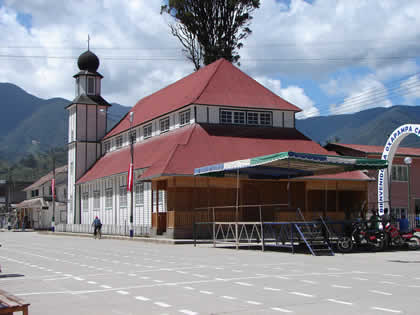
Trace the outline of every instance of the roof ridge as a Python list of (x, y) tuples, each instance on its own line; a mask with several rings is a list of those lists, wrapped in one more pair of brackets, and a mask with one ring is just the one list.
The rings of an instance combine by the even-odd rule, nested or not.
[(172, 151), (166, 160), (164, 166), (162, 167), (162, 171), (164, 174), (164, 172), (168, 166), (172, 158), (175, 154), (177, 150), (181, 145), (185, 145), (188, 144), (191, 138), (192, 134), (196, 128), (196, 124), (195, 123), (193, 127), (191, 130), (188, 135), (186, 143), (179, 143), (175, 144), (174, 149), (173, 147)]
[(200, 93), (198, 93), (198, 94), (194, 100), (194, 102), (198, 100), (204, 92), (209, 85), (215, 75), (219, 69), (219, 68), (224, 61), (228, 61), (223, 58), (221, 58), (219, 63), (215, 69), (213, 73), (210, 77)]

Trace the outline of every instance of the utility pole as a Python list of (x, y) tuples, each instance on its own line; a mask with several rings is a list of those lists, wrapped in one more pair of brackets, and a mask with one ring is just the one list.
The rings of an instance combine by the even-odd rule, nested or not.
[(411, 217), (411, 184), (410, 186), (411, 178), (410, 169), (412, 162), (412, 158), (410, 157), (405, 157), (404, 159), (404, 163), (407, 165), (407, 169), (408, 193), (408, 205), (407, 209), (406, 218), (407, 218)]
[(134, 136), (132, 132), (132, 128), (133, 118), (134, 113), (130, 111), (129, 115), (130, 123), (130, 133), (129, 131), (130, 139), (130, 149), (131, 161), (129, 171), (130, 173), (128, 174), (129, 178), (129, 184), (131, 197), (130, 200), (130, 235), (131, 239), (134, 235), (133, 226), (133, 197), (134, 181), (133, 177), (134, 175), (133, 148)]
[(11, 219), (10, 202), (10, 187), (12, 175), (11, 174), (11, 170), (9, 166), (8, 169), (8, 175), (6, 181), (7, 188), (6, 197), (6, 209), (8, 220), (8, 230), (12, 229), (11, 228)]
[(55, 154), (56, 153), (52, 152), (53, 156), (52, 155), (53, 173), (53, 177), (51, 181), (52, 202), (53, 207), (52, 220), (52, 232), (55, 232), (55, 198), (56, 200), (55, 191), (55, 167)]

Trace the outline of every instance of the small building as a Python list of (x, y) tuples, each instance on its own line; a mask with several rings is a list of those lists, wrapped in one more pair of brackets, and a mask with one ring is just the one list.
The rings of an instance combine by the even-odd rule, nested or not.
[(0, 228), (7, 227), (9, 223), (12, 224), (15, 222), (16, 216), (16, 204), (24, 200), (27, 194), (22, 190), (30, 183), (23, 181), (14, 181), (10, 176), (10, 180), (0, 179)]
[[(396, 154), (395, 154), (392, 166), (390, 192), (390, 200), (391, 208), (390, 215), (397, 219), (401, 218), (401, 216), (406, 216), (413, 224), (420, 228), (420, 148), (398, 147)], [(326, 145), (326, 149), (336, 152), (341, 155), (370, 158), (380, 159), (384, 150), (383, 146), (364, 145), (354, 144), (331, 143)], [(368, 184), (368, 205), (369, 209), (377, 210), (377, 198), (378, 184), (377, 179), (378, 175), (378, 171), (367, 171), (367, 175), (375, 180)], [(406, 164), (403, 160), (407, 157), (411, 158), (411, 164)]]
[[(194, 169), (208, 165), (288, 151), (318, 154), (333, 154), (295, 129), (295, 114), (301, 110), (267, 89), (224, 59), (219, 60), (139, 101), (131, 110), (112, 130), (106, 131), (107, 111), (110, 105), (100, 96), (102, 75), (98, 72), (99, 58), (89, 50), (78, 57), (79, 72), (74, 76), (76, 80), (76, 97), (67, 108), (69, 113), (68, 168), (68, 227), (59, 227), (66, 230), (87, 232), (94, 217), (99, 216), (103, 224), (103, 233), (125, 234), (133, 228), (135, 235), (162, 235), (175, 238), (191, 237), (193, 221), (209, 221), (208, 211), (198, 209), (203, 207), (233, 205), (238, 199), (241, 204), (278, 204), (264, 211), (265, 220), (295, 220), (298, 207), (308, 219), (323, 214), (332, 218), (342, 218), (356, 215), (367, 199), (367, 189), (370, 178), (359, 171), (287, 180), (271, 179), (261, 179), (256, 176), (241, 176), (239, 191), (236, 177), (194, 177)], [(255, 220), (258, 209), (247, 209), (240, 212), (240, 220)], [(131, 161), (134, 165), (134, 185), (132, 193), (128, 191), (131, 184), (127, 177)], [(234, 217), (232, 211), (218, 211), (218, 219), (232, 221)], [(134, 226), (129, 226), (132, 219)]]
[(65, 165), (55, 169), (55, 201), (53, 197), (53, 189), (52, 184), (54, 176), (53, 170), (25, 188), (26, 195), (26, 199), (21, 202), (16, 206), (17, 210), (17, 216), (18, 220), (17, 224), (19, 228), (26, 227), (24, 228), (45, 229), (51, 229), (52, 223), (53, 215), (56, 223), (67, 223), (67, 165)]

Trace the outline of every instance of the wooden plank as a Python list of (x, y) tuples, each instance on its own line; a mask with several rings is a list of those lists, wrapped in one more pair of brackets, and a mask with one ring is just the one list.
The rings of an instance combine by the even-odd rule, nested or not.
[(15, 306), (23, 304), (24, 302), (20, 300), (16, 297), (2, 290), (0, 290), (0, 302), (8, 306)]
[(22, 311), (24, 315), (28, 315), (28, 307), (30, 304), (25, 302), (22, 300), (3, 290), (0, 290), (0, 314), (13, 314), (13, 312), (15, 312)]
[(167, 214), (167, 227), (170, 228), (176, 227), (175, 226), (175, 211), (168, 211)]

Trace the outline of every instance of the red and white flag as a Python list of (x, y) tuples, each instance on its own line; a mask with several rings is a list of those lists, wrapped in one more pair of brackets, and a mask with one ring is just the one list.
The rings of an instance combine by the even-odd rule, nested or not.
[(131, 191), (133, 187), (133, 163), (130, 163), (129, 170), (128, 169), (127, 184), (127, 191)]
[(52, 198), (55, 199), (55, 178), (53, 178), (51, 182)]

